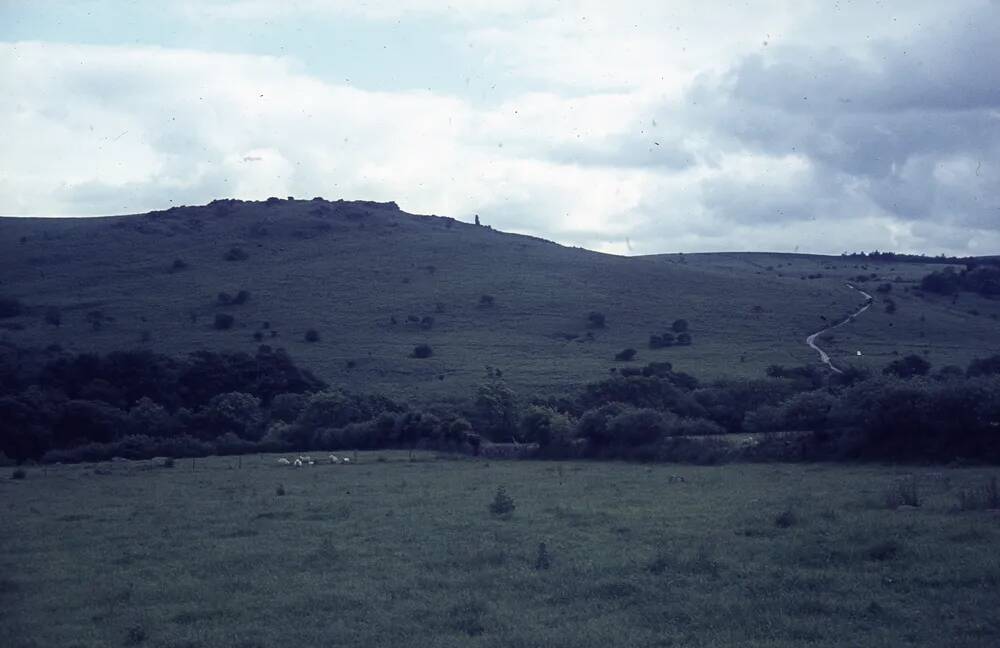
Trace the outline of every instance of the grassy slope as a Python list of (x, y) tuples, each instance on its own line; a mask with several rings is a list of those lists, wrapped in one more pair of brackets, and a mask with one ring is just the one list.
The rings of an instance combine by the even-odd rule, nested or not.
[[(0, 480), (0, 591), (0, 644), (11, 648), (130, 645), (129, 630), (152, 647), (391, 646), (898, 646), (996, 646), (1000, 640), (1000, 564), (995, 513), (955, 511), (957, 490), (984, 483), (985, 471), (965, 469), (899, 471), (871, 466), (747, 465), (704, 467), (568, 462), (407, 461), (404, 453), (387, 453), (388, 463), (362, 453), (358, 466), (277, 467), (271, 457), (234, 457), (179, 462), (172, 471), (138, 462), (111, 464), (109, 476), (95, 475), (93, 464), (30, 469), (24, 481)], [(917, 510), (889, 510), (883, 497), (897, 479), (915, 477), (924, 504)], [(486, 509), (498, 485), (505, 485), (518, 508), (507, 521), (492, 518)], [(538, 543), (547, 544), (551, 569), (535, 570)], [(796, 522), (784, 529), (774, 519), (790, 507)]]
[[(142, 347), (177, 354), (200, 348), (253, 351), (257, 344), (251, 336), (266, 320), (280, 335), (266, 342), (285, 347), (299, 362), (333, 383), (423, 400), (468, 398), (485, 365), (499, 366), (513, 386), (526, 393), (550, 393), (607, 375), (615, 352), (630, 346), (640, 350), (638, 361), (666, 360), (702, 378), (726, 374), (758, 375), (771, 363), (799, 364), (816, 360), (802, 340), (822, 325), (820, 315), (839, 316), (859, 304), (859, 296), (843, 287), (842, 278), (862, 271), (837, 258), (796, 255), (719, 254), (628, 258), (604, 255), (434, 217), (415, 216), (372, 204), (283, 201), (276, 205), (241, 203), (226, 215), (208, 206), (147, 215), (86, 219), (1, 219), (0, 229), (0, 294), (18, 297), (31, 307), (27, 315), (3, 322), (0, 339), (30, 346), (57, 343), (72, 351)], [(936, 365), (998, 351), (997, 323), (985, 316), (1000, 311), (1000, 305), (964, 296), (958, 305), (896, 295), (900, 311), (893, 317), (881, 313), (837, 332), (834, 357), (863, 347), (866, 361), (881, 365), (895, 351), (928, 350)], [(646, 349), (647, 338), (682, 317), (690, 321), (695, 345), (654, 351)], [(584, 334), (586, 312), (605, 311), (609, 325), (591, 342), (567, 341), (559, 333)], [(242, 289), (252, 292), (247, 305), (222, 308), (214, 305), (216, 293)], [(916, 280), (930, 268), (899, 263), (878, 273)], [(238, 326), (225, 333), (211, 329), (213, 314), (221, 310), (235, 314)], [(84, 315), (98, 308), (115, 320), (93, 332)], [(435, 316), (436, 324), (430, 332), (405, 323), (407, 314)], [(64, 312), (60, 328), (42, 323), (42, 315), (48, 305)], [(419, 342), (432, 345), (435, 357), (424, 361), (407, 357)], [(247, 261), (225, 262), (222, 254), (236, 244), (251, 254)], [(496, 296), (495, 309), (476, 308), (481, 294)], [(321, 342), (308, 344), (302, 337), (309, 327), (320, 331)], [(190, 267), (171, 273), (173, 259), (182, 258)], [(824, 279), (800, 280), (799, 275), (819, 271)], [(985, 314), (974, 318), (963, 311), (974, 306)]]

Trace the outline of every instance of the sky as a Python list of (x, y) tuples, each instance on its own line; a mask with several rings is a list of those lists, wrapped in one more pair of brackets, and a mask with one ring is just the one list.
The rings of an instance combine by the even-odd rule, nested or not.
[(803, 1), (643, 0), (590, 1), (502, 0), (364, 2), (357, 0), (102, 1), (0, 0), (0, 210), (1, 215), (85, 216), (136, 213), (229, 197), (252, 200), (290, 196), (395, 201), (408, 212), (446, 215), (572, 245), (617, 254), (740, 250), (827, 253), (878, 249), (934, 254), (999, 254), (1000, 241), (1000, 0)]

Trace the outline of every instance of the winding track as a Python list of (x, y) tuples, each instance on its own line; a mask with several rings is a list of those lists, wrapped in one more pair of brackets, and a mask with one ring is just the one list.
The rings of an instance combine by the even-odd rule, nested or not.
[(847, 317), (843, 320), (835, 324), (810, 335), (806, 339), (807, 345), (813, 349), (819, 354), (821, 362), (825, 364), (833, 371), (837, 373), (843, 373), (843, 371), (834, 365), (829, 355), (814, 342), (820, 335), (839, 327), (851, 321), (871, 307), (874, 299), (871, 295), (859, 289), (851, 283), (847, 283), (846, 286), (862, 294), (866, 299), (864, 306)]

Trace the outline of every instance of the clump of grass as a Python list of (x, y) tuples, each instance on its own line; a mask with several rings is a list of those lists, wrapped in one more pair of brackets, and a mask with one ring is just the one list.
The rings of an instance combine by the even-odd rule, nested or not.
[(471, 637), (480, 636), (485, 632), (484, 618), (487, 613), (487, 608), (484, 602), (476, 600), (472, 600), (465, 603), (452, 607), (449, 615), (452, 620), (451, 624), (454, 629), (463, 633)]
[(17, 480), (26, 478), (26, 471), (21, 468), (17, 468), (12, 472), (11, 478)]
[(276, 496), (283, 496), (287, 493), (283, 485), (279, 483), (276, 488), (275, 491)]
[(129, 628), (126, 635), (126, 645), (137, 645), (147, 640), (147, 634), (144, 628), (141, 626), (136, 625)]
[(798, 523), (799, 519), (796, 513), (790, 507), (776, 516), (774, 520), (775, 527), (784, 528), (790, 528)]
[(868, 553), (869, 559), (881, 562), (892, 560), (898, 557), (902, 550), (902, 544), (894, 540), (888, 540), (876, 544), (869, 548)]
[(551, 566), (551, 557), (547, 549), (546, 543), (540, 542), (537, 549), (536, 557), (534, 566), (536, 570), (548, 570)]
[(919, 507), (922, 501), (917, 486), (916, 478), (911, 478), (906, 480), (900, 480), (887, 490), (885, 499), (888, 508), (896, 509), (902, 506)]
[(513, 513), (516, 507), (514, 501), (506, 492), (504, 486), (498, 486), (493, 500), (489, 506), (490, 511), (495, 517), (509, 518)]
[(998, 488), (997, 478), (994, 475), (983, 487), (962, 490), (958, 493), (959, 507), (961, 511), (981, 510), (1000, 509), (1000, 488)]

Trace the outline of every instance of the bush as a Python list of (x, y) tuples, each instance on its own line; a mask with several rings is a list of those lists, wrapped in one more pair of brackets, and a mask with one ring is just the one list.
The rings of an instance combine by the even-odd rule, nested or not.
[(515, 433), (518, 427), (518, 414), (519, 410), (516, 393), (501, 379), (494, 373), (490, 371), (488, 381), (477, 386), (477, 395), (475, 403), (476, 415), (476, 428), (484, 431), (491, 440), (498, 440), (509, 441)]
[(305, 408), (309, 400), (306, 395), (299, 393), (283, 393), (275, 396), (270, 403), (270, 419), (290, 423), (295, 421)]
[(931, 367), (930, 363), (919, 355), (912, 354), (900, 359), (892, 362), (883, 369), (883, 374), (888, 375), (894, 375), (905, 379), (917, 376), (923, 376), (927, 375)]
[(615, 360), (618, 361), (626, 361), (624, 362), (632, 361), (635, 357), (637, 353), (636, 349), (630, 348), (626, 348), (615, 355)]
[(682, 333), (688, 331), (688, 324), (687, 320), (683, 319), (677, 319), (672, 323), (671, 328), (673, 332), (678, 333)]
[(495, 304), (495, 300), (493, 296), (485, 294), (480, 297), (478, 304), (478, 308), (492, 308)]
[(492, 514), (497, 517), (508, 518), (512, 515), (516, 507), (514, 501), (506, 492), (504, 486), (498, 486), (493, 501), (489, 504), (489, 509)]
[(18, 468), (12, 472), (11, 479), (17, 480), (26, 479), (26, 470)]
[(421, 344), (414, 347), (411, 357), (416, 358), (423, 359), (431, 357), (433, 354), (432, 348), (426, 344)]
[(690, 334), (686, 332), (682, 332), (677, 335), (676, 340), (676, 344), (682, 346), (692, 345), (692, 338)]
[(673, 334), (668, 332), (661, 335), (651, 335), (649, 341), (649, 348), (654, 349), (669, 347), (675, 343), (675, 337)]
[(213, 327), (217, 330), (228, 330), (234, 325), (235, 319), (233, 315), (225, 313), (218, 313), (214, 315)]
[(971, 360), (966, 372), (966, 375), (970, 377), (1000, 374), (1000, 355), (995, 355), (985, 358)]
[(587, 316), (587, 324), (588, 328), (597, 329), (603, 329), (606, 325), (605, 315), (603, 313), (596, 311), (592, 311)]
[(320, 341), (320, 336), (317, 330), (313, 329), (310, 329), (305, 332), (304, 338), (306, 342), (313, 343)]
[(242, 261), (248, 259), (249, 255), (240, 247), (232, 247), (223, 256), (224, 260), (229, 261)]
[(612, 446), (636, 447), (653, 444), (667, 436), (672, 422), (675, 416), (647, 408), (636, 409), (628, 408), (607, 420), (607, 430)]
[(6, 318), (15, 317), (21, 315), (23, 308), (22, 304), (19, 299), (8, 297), (0, 297), (0, 318)]
[(529, 443), (538, 443), (541, 448), (553, 446), (561, 447), (567, 445), (571, 439), (572, 427), (568, 418), (553, 409), (548, 407), (535, 405), (529, 407), (521, 420), (520, 426), (522, 441)]
[(59, 309), (55, 307), (49, 307), (45, 309), (44, 320), (47, 324), (55, 326), (61, 326), (61, 314)]
[(180, 271), (185, 269), (189, 266), (185, 261), (179, 258), (175, 258), (171, 265), (171, 270), (177, 272), (175, 271)]

